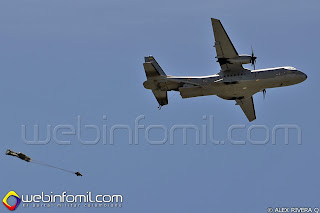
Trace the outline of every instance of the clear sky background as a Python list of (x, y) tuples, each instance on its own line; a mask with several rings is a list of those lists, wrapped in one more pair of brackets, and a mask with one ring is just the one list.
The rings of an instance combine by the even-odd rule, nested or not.
[[(0, 163), (0, 196), (1, 200), (11, 189), (19, 194), (60, 193), (85, 194), (88, 190), (95, 194), (123, 194), (124, 200), (122, 209), (94, 208), (92, 212), (264, 212), (269, 207), (311, 207), (320, 206), (319, 193), (320, 182), (319, 161), (319, 94), (320, 4), (319, 0), (301, 1), (284, 0), (256, 1), (247, 0), (241, 1), (168, 1), (63, 0), (49, 1), (32, 0), (28, 1), (0, 1)], [(237, 50), (241, 54), (250, 54), (252, 45), (257, 57), (256, 68), (263, 68), (290, 65), (306, 73), (309, 77), (305, 82), (293, 86), (267, 90), (266, 100), (260, 92), (254, 96), (257, 119), (250, 124), (240, 108), (232, 101), (223, 100), (215, 96), (202, 97), (183, 100), (179, 94), (169, 93), (169, 105), (158, 110), (156, 100), (151, 91), (144, 89), (142, 84), (146, 79), (142, 64), (146, 55), (153, 54), (168, 75), (209, 75), (219, 72), (219, 66), (216, 62), (211, 17), (220, 19)], [(124, 124), (134, 128), (134, 121), (138, 115), (145, 115), (145, 119), (140, 121), (146, 128), (150, 125), (163, 125), (169, 129), (176, 124), (208, 125), (208, 120), (203, 120), (202, 116), (214, 115), (214, 136), (216, 140), (226, 141), (224, 145), (207, 144), (198, 146), (194, 141), (195, 134), (190, 131), (187, 145), (182, 145), (182, 132), (176, 131), (175, 144), (151, 145), (144, 138), (145, 129), (139, 130), (139, 145), (129, 145), (127, 130), (117, 130), (114, 145), (104, 145), (101, 141), (95, 145), (82, 145), (76, 135), (57, 135), (63, 140), (71, 140), (71, 145), (59, 145), (53, 139), (47, 145), (29, 145), (22, 141), (21, 125), (27, 125), (27, 137), (33, 138), (32, 126), (36, 124), (40, 125), (40, 138), (46, 138), (46, 125), (51, 125), (51, 129), (60, 124), (77, 125), (77, 116), (81, 116), (83, 124), (107, 125), (109, 131), (114, 124)], [(271, 132), (274, 127), (281, 124), (298, 125), (302, 131), (302, 144), (298, 146), (296, 132), (290, 131), (289, 145), (284, 145), (284, 138), (280, 131), (277, 144), (253, 145), (248, 141), (247, 132), (252, 125), (266, 125)], [(84, 173), (83, 177), (26, 162), (4, 155), (7, 148), (25, 153), (37, 160)], [(228, 127), (238, 124), (245, 125), (245, 129), (235, 130), (233, 139), (246, 141), (246, 145), (234, 145), (228, 142)], [(43, 209), (24, 208), (20, 205), (16, 212), (57, 212), (57, 208)], [(263, 140), (267, 137), (265, 131), (258, 129), (251, 132), (254, 140)], [(150, 139), (163, 140), (163, 132), (158, 129), (150, 131)], [(88, 130), (81, 133), (84, 139), (95, 139), (94, 131)], [(64, 208), (59, 212), (89, 212), (84, 208), (74, 209)], [(9, 212), (1, 203), (0, 212)]]

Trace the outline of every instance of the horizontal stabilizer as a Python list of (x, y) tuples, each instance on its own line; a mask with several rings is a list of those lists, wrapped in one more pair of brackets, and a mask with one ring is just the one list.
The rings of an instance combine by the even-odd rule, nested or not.
[(156, 90), (152, 90), (152, 91), (158, 102), (160, 106), (166, 105), (168, 104), (167, 91)]

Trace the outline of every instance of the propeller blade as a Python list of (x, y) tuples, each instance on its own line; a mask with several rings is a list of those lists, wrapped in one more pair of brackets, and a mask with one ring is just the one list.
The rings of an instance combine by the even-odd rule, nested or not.
[(255, 71), (255, 64), (257, 57), (254, 56), (254, 52), (252, 46), (251, 47), (251, 51), (252, 51), (251, 55), (251, 59), (250, 60), (251, 64), (254, 68)]
[(263, 99), (265, 100), (266, 93), (266, 89), (264, 89), (262, 90), (263, 94)]

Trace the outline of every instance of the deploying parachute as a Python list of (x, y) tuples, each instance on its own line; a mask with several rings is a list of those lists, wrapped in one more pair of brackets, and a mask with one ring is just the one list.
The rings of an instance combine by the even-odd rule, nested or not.
[(18, 152), (20, 153), (18, 153), (14, 152), (9, 149), (7, 149), (6, 154), (7, 155), (9, 155), (17, 157), (25, 161), (30, 162), (31, 162), (32, 159), (28, 156), (23, 153)]
[(30, 157), (25, 154), (20, 152), (18, 153), (15, 152), (9, 149), (7, 149), (6, 154), (7, 155), (9, 155), (20, 158), (21, 160), (25, 160), (24, 161), (33, 163), (38, 164), (49, 167), (61, 170), (63, 171), (72, 173), (78, 176), (84, 176), (79, 172), (78, 171), (76, 172), (72, 171), (61, 168), (44, 163), (43, 163), (39, 161), (32, 160)]

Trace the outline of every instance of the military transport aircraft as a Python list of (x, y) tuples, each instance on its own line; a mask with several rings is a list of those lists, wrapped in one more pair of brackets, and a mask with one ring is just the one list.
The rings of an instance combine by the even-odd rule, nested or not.
[(255, 69), (255, 57), (253, 51), (251, 55), (239, 55), (223, 27), (219, 19), (211, 18), (215, 40), (216, 58), (220, 65), (221, 71), (215, 75), (203, 76), (172, 76), (166, 75), (153, 56), (149, 56), (145, 57), (144, 67), (147, 79), (143, 84), (146, 89), (151, 89), (159, 104), (159, 108), (168, 103), (167, 91), (179, 91), (182, 98), (188, 98), (211, 95), (216, 95), (223, 99), (236, 101), (236, 105), (240, 105), (241, 108), (250, 122), (256, 119), (254, 105), (252, 96), (256, 93), (262, 91), (264, 96), (267, 88), (271, 88), (287, 86), (297, 84), (304, 81), (307, 77), (307, 75), (293, 67), (289, 66), (263, 69), (251, 70), (243, 68), (242, 64), (247, 64), (251, 63)]

